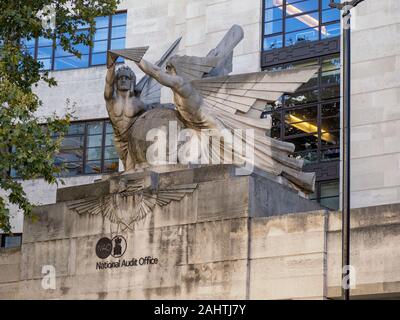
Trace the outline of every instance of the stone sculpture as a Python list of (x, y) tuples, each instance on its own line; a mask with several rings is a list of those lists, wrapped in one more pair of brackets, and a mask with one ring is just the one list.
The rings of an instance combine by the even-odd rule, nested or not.
[[(136, 164), (145, 161), (144, 155), (139, 151), (143, 149), (135, 145), (131, 138), (131, 132), (133, 125), (139, 117), (147, 111), (151, 110), (156, 106), (160, 105), (161, 86), (155, 80), (145, 76), (137, 85), (136, 82), (136, 76), (132, 69), (127, 66), (122, 66), (116, 71), (116, 61), (120, 55), (123, 55), (126, 50), (119, 50), (118, 55), (111, 52), (108, 53), (106, 82), (104, 94), (107, 110), (113, 127), (115, 147), (124, 166), (125, 172), (134, 169)], [(165, 64), (166, 60), (178, 46), (180, 39), (178, 39), (164, 55), (157, 64), (161, 67)], [(139, 61), (148, 48), (135, 48), (128, 59)], [(131, 144), (131, 150), (129, 151), (129, 144)], [(166, 111), (167, 114), (174, 111)]]
[[(238, 163), (251, 162), (260, 169), (281, 177), (288, 184), (307, 193), (314, 191), (315, 174), (302, 172), (303, 160), (289, 157), (296, 150), (293, 144), (276, 140), (266, 135), (266, 130), (271, 129), (271, 118), (261, 119), (261, 114), (264, 110), (266, 104), (275, 101), (285, 93), (293, 93), (306, 82), (318, 71), (318, 67), (270, 72), (256, 72), (247, 74), (231, 75), (233, 50), (243, 37), (243, 29), (239, 26), (233, 26), (218, 46), (205, 57), (183, 56), (171, 56), (164, 66), (150, 63), (142, 58), (147, 48), (128, 49), (117, 52), (109, 52), (110, 59), (119, 55), (134, 61), (143, 72), (163, 86), (169, 87), (173, 91), (175, 106), (175, 110), (171, 110), (166, 118), (169, 120), (176, 119), (182, 127), (194, 129), (200, 135), (202, 130), (207, 129), (211, 135), (217, 135), (224, 130), (229, 130), (236, 136), (235, 129), (246, 130), (254, 130), (254, 140), (250, 142), (255, 154), (250, 158), (243, 155), (235, 149), (231, 142), (225, 141), (211, 148), (211, 154), (220, 157), (231, 151), (233, 157)], [(116, 140), (120, 146), (122, 157), (126, 158), (126, 169), (134, 168), (136, 163), (132, 163), (131, 159), (135, 159), (139, 162), (147, 162), (143, 157), (137, 158), (138, 153), (145, 153), (129, 145), (135, 137), (124, 134), (128, 128), (134, 128), (128, 120), (127, 122), (116, 129)], [(145, 110), (138, 100), (128, 117), (133, 118)], [(121, 91), (129, 91), (127, 85), (118, 80), (117, 84)], [(112, 81), (108, 77), (108, 85), (110, 89)], [(242, 136), (235, 137), (243, 140)]]

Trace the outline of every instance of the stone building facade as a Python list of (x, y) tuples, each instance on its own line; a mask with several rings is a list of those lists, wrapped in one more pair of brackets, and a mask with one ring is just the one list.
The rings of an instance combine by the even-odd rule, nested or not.
[[(284, 42), (294, 34), (285, 27), (294, 11), (286, 1), (265, 0), (152, 0), (148, 1), (124, 0), (118, 8), (118, 12), (126, 12), (125, 48), (147, 45), (151, 48), (145, 56), (150, 61), (156, 62), (177, 38), (182, 37), (178, 54), (204, 56), (214, 47), (233, 24), (242, 25), (246, 37), (235, 50), (233, 59), (234, 73), (241, 73), (285, 67), (294, 67), (314, 61), (321, 64), (319, 100), (304, 104), (306, 109), (314, 106), (317, 131), (286, 136), (285, 127), (286, 111), (282, 109), (279, 114), (281, 125), (279, 138), (299, 144), (299, 153), (306, 156), (318, 154), (318, 161), (310, 161), (309, 171), (317, 171), (319, 178), (314, 199), (335, 210), (339, 204), (340, 154), (331, 151), (340, 147), (340, 137), (336, 136), (337, 145), (325, 148), (323, 108), (328, 104), (334, 104), (338, 111), (336, 116), (329, 115), (337, 123), (340, 112), (340, 98), (337, 94), (337, 86), (331, 86), (335, 90), (335, 96), (329, 96), (329, 101), (322, 100), (324, 77), (337, 81), (339, 70), (334, 68), (336, 61), (325, 63), (325, 59), (337, 59), (340, 55), (340, 37), (335, 34), (336, 20), (328, 14), (327, 0), (289, 1), (295, 6), (309, 8), (311, 17), (320, 17), (318, 26), (311, 20), (305, 30), (319, 30), (319, 37), (303, 42), (306, 32), (296, 34), (296, 43), (279, 44), (280, 38)], [(366, 0), (353, 10), (352, 45), (352, 158), (351, 194), (352, 207), (359, 209), (360, 214), (383, 213), (389, 208), (396, 213), (396, 204), (400, 202), (400, 138), (398, 126), (400, 119), (400, 42), (398, 35), (400, 26), (400, 5), (398, 0)], [(108, 119), (103, 98), (104, 79), (106, 70), (105, 64), (83, 68), (75, 68), (67, 70), (53, 70), (52, 75), (58, 80), (58, 87), (52, 89), (39, 85), (38, 92), (44, 106), (39, 110), (40, 116), (55, 112), (63, 114), (67, 98), (74, 106), (76, 120), (82, 122)], [(55, 204), (57, 187), (48, 185), (40, 180), (24, 182), (24, 187), (31, 200), (42, 205)], [(101, 178), (102, 172), (64, 177), (66, 186), (76, 186), (90, 183)], [(23, 234), (23, 216), (13, 209), (13, 230), (15, 234)], [(311, 150), (302, 148), (314, 136), (319, 138), (311, 141), (319, 146)], [(166, 89), (162, 94), (162, 102), (171, 102), (171, 95)], [(325, 162), (323, 156), (333, 153), (335, 158)], [(299, 109), (302, 104), (294, 103), (289, 112)], [(136, 71), (139, 80), (142, 75), (137, 68), (128, 63)], [(314, 3), (318, 3), (319, 9), (315, 10)], [(4, 235), (1, 243), (6, 244)], [(331, 31), (331, 38), (325, 35)], [(265, 39), (279, 39), (274, 42)], [(324, 21), (324, 11), (328, 15)], [(337, 124), (333, 132), (338, 132)], [(332, 293), (324, 296), (336, 296)]]

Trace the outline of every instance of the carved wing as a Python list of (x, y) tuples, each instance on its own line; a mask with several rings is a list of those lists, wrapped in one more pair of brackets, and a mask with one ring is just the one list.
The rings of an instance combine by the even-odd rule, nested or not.
[(104, 217), (108, 219), (112, 222), (117, 223), (119, 219), (118, 218), (114, 209), (115, 209), (116, 205), (115, 200), (115, 194), (111, 194), (106, 196), (93, 198), (84, 199), (75, 201), (67, 205), (68, 208), (76, 212), (80, 215), (86, 214), (97, 215), (101, 214)]
[[(187, 184), (174, 186), (154, 191), (150, 188), (144, 189), (144, 179), (129, 181), (124, 190), (105, 196), (78, 200), (68, 204), (68, 208), (76, 212), (80, 215), (86, 214), (97, 215), (101, 215), (106, 218), (111, 222), (122, 226), (122, 231), (128, 229), (133, 230), (136, 224), (144, 219), (153, 212), (156, 206), (164, 207), (174, 201), (180, 201), (186, 195), (194, 192), (198, 184)], [(132, 209), (132, 218), (128, 221), (123, 217), (118, 215), (118, 199), (125, 199), (133, 197), (135, 205)]]
[(148, 46), (146, 47), (140, 47), (127, 49), (115, 50), (109, 50), (107, 53), (107, 67), (109, 68), (111, 65), (114, 59), (118, 58), (120, 56), (132, 61), (136, 62), (140, 62), (142, 58), (145, 54), (149, 48)]
[(125, 227), (132, 230), (136, 224), (145, 219), (148, 215), (152, 213), (155, 207), (158, 206), (163, 207), (169, 204), (173, 201), (180, 201), (185, 195), (193, 193), (197, 187), (197, 184), (189, 184), (185, 185), (180, 185), (171, 187), (156, 191), (152, 191), (151, 189), (144, 190), (142, 194), (138, 195), (139, 199), (135, 208), (135, 216)]
[(302, 84), (306, 82), (318, 71), (318, 67), (310, 67), (301, 69), (270, 72), (261, 72), (220, 77), (209, 78), (193, 81), (192, 84), (202, 96), (204, 101), (204, 108), (222, 122), (227, 129), (254, 129), (254, 141), (252, 146), (254, 150), (254, 159), (244, 159), (253, 163), (256, 167), (276, 175), (282, 175), (306, 191), (314, 191), (315, 174), (302, 172), (303, 160), (296, 159), (288, 157), (295, 149), (294, 144), (279, 141), (266, 136), (266, 129), (271, 129), (271, 117), (261, 119), (261, 114), (267, 102), (274, 102), (285, 93), (295, 92)]
[[(156, 104), (160, 103), (161, 93), (161, 85), (154, 79), (147, 75), (145, 75), (139, 82), (136, 87), (136, 91), (140, 92), (140, 97), (141, 101), (148, 105)], [(175, 52), (182, 38), (178, 38), (164, 54), (161, 58), (156, 64), (159, 68), (165, 69), (166, 64), (168, 60)]]
[(216, 47), (208, 53), (207, 57), (222, 57), (221, 61), (219, 62), (217, 66), (212, 69), (206, 76), (210, 77), (223, 76), (227, 75), (231, 73), (233, 69), (233, 52), (235, 47), (241, 42), (244, 37), (244, 32), (242, 27), (238, 25), (234, 25), (227, 33), (221, 41)]
[(244, 115), (249, 114), (254, 118), (259, 119), (262, 112), (267, 102), (274, 102), (285, 93), (291, 93), (296, 91), (302, 84), (306, 82), (318, 71), (318, 67), (308, 67), (303, 69), (268, 72), (260, 72), (219, 77), (206, 78), (199, 80), (192, 81), (192, 85), (199, 91), (205, 101), (206, 105), (217, 112), (223, 112), (231, 114)]

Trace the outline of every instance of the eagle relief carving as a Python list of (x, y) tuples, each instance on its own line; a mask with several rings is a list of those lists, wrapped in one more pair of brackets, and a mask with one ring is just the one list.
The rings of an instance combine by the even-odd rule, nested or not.
[(179, 201), (184, 198), (186, 194), (191, 194), (197, 189), (197, 184), (187, 184), (175, 185), (159, 189), (153, 189), (144, 177), (139, 179), (131, 180), (121, 179), (116, 190), (107, 195), (78, 200), (72, 202), (67, 205), (69, 209), (74, 211), (80, 215), (88, 214), (93, 215), (100, 215), (109, 220), (110, 222), (118, 225), (118, 229), (123, 232), (127, 230), (133, 231), (137, 224), (142, 221), (149, 215), (153, 213), (156, 207), (163, 207), (168, 205), (173, 201)]

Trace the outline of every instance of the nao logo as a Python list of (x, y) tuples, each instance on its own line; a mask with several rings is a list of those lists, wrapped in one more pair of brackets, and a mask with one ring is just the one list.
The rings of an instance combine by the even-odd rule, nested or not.
[(110, 239), (106, 237), (102, 238), (97, 242), (96, 247), (96, 255), (101, 259), (107, 259), (110, 255), (115, 258), (119, 258), (123, 256), (125, 252), (127, 247), (127, 243), (125, 238), (121, 236), (115, 236), (114, 238)]

